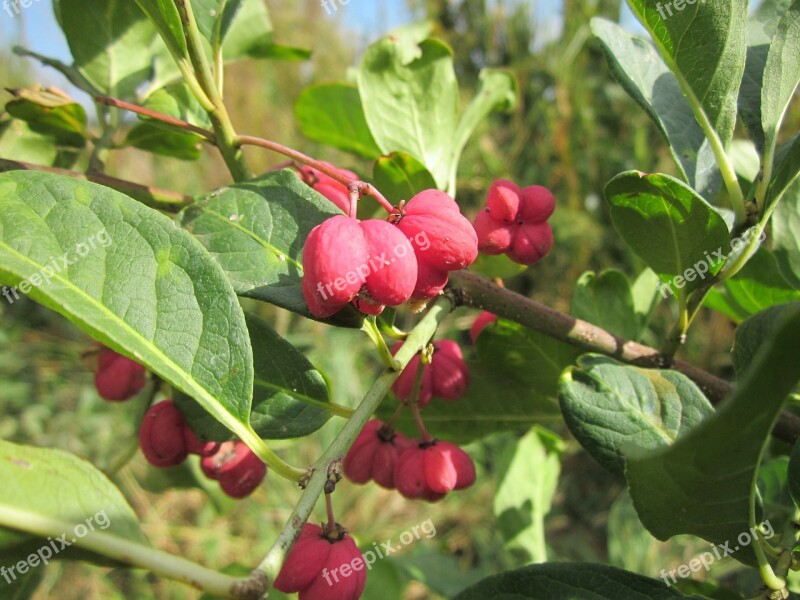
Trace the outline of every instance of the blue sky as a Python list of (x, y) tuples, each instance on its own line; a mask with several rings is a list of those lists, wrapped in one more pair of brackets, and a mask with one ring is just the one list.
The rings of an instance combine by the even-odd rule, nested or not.
[[(20, 14), (12, 17), (2, 8), (4, 0), (0, 0), (0, 47), (19, 43), (39, 53), (69, 62), (70, 56), (66, 42), (54, 19), (51, 0), (33, 0), (29, 8), (20, 8)], [(395, 27), (410, 21), (411, 16), (406, 9), (405, 0), (347, 0), (344, 5), (341, 0), (329, 0), (337, 5), (337, 9), (325, 18), (344, 22), (348, 28), (356, 30), (364, 43), (375, 39)], [(560, 3), (552, 0), (534, 0), (534, 13), (540, 27), (539, 38), (546, 38), (559, 35), (561, 26)], [(51, 70), (44, 70), (39, 77), (42, 83), (68, 88), (68, 84), (56, 73)], [(291, 44), (291, 35), (278, 35), (278, 40)], [(633, 24), (633, 18), (625, 18), (626, 24)]]

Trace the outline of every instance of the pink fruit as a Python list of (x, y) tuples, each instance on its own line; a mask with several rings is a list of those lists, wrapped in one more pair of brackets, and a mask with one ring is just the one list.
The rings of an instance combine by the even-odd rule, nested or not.
[[(327, 537), (319, 525), (306, 524), (274, 583), (275, 588), (285, 593), (299, 592), (299, 600), (358, 600), (362, 595), (366, 581), (366, 571), (361, 553), (352, 538), (344, 532), (340, 537)], [(346, 575), (342, 569), (344, 565), (348, 566)]]
[(393, 489), (395, 464), (400, 454), (413, 443), (400, 433), (389, 430), (385, 427), (384, 423), (378, 420), (372, 420), (366, 424), (346, 456), (343, 465), (345, 475), (353, 482), (362, 484), (374, 479), (377, 484), (387, 489)]
[(145, 367), (134, 361), (113, 351), (109, 348), (103, 347), (100, 351), (98, 358), (98, 369), (95, 375), (95, 386), (102, 398), (109, 401), (124, 401), (136, 396), (144, 387), (146, 383), (146, 371)]
[[(457, 343), (451, 340), (441, 340), (433, 343), (434, 351), (431, 364), (424, 367), (418, 403), (422, 408), (429, 403), (434, 396), (446, 400), (456, 400), (465, 394), (469, 384), (469, 369), (463, 358), (461, 350)], [(418, 354), (409, 363), (395, 382), (392, 389), (397, 397), (403, 400), (409, 400), (412, 395), (417, 372), (420, 362), (420, 358)], [(401, 342), (394, 346), (393, 354), (402, 346)]]
[(150, 407), (143, 418), (139, 434), (140, 444), (143, 454), (149, 463), (157, 467), (171, 467), (182, 463), (188, 455), (188, 450), (184, 434), (185, 423), (183, 417), (170, 399), (158, 403)]
[(379, 220), (360, 221), (343, 216), (334, 216), (313, 229), (308, 237), (303, 253), (303, 293), (310, 311), (319, 318), (330, 316), (351, 302), (365, 314), (379, 314), (385, 305), (397, 306), (410, 298), (417, 280), (417, 263), (409, 242), (401, 232), (388, 222)]
[(395, 474), (395, 483), (399, 492), (407, 498), (434, 501), (441, 499), (450, 491), (464, 489), (472, 485), (476, 477), (474, 464), (469, 456), (457, 446), (448, 442), (436, 440), (428, 443), (421, 443), (403, 452), (398, 459)]
[(476, 318), (470, 330), (470, 337), (474, 345), (481, 332), (490, 324), (497, 322), (497, 316), (487, 311), (484, 311)]
[(466, 268), (478, 257), (477, 236), (474, 229), (466, 218), (461, 214), (459, 206), (449, 195), (437, 190), (425, 190), (412, 198), (403, 208), (402, 215), (396, 225), (411, 242), (419, 265), (419, 277), (413, 296), (415, 300), (430, 298), (438, 294), (446, 285), (449, 272)]
[(528, 265), (534, 264), (547, 255), (553, 244), (553, 232), (547, 220), (555, 210), (555, 197), (546, 187), (535, 185), (521, 189), (512, 182), (500, 179), (494, 182), (487, 195), (487, 206), (479, 212), (473, 225), (479, 241), (479, 250), (488, 255), (497, 255), (505, 253), (516, 262)]

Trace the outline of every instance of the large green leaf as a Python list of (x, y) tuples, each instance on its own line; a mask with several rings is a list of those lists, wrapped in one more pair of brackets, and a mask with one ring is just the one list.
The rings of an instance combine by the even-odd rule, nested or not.
[(59, 23), (64, 32), (77, 68), (84, 77), (103, 93), (116, 98), (129, 99), (135, 97), (137, 88), (150, 77), (152, 58), (149, 51), (157, 33), (140, 8), (129, 0), (54, 0), (54, 10)]
[(425, 40), (418, 45), (408, 40), (390, 36), (377, 41), (366, 50), (358, 71), (358, 86), (366, 120), (380, 150), (385, 154), (402, 150), (420, 161), (431, 173), (440, 189), (446, 189), (450, 178), (453, 142), (455, 138), (458, 92), (451, 50), (444, 44), (433, 39)]
[(672, 3), (662, 3), (651, 0), (629, 0), (629, 6), (651, 35), (663, 59), (677, 78), (700, 120), (707, 121), (725, 147), (731, 141), (736, 122), (738, 93), (744, 70), (746, 54), (746, 21), (748, 4), (746, 0), (735, 0), (728, 2), (711, 2), (683, 3), (680, 10)]
[(796, 289), (800, 289), (800, 180), (796, 180), (785, 193), (783, 199), (776, 207), (771, 220), (773, 240), (773, 252), (782, 274)]
[[(740, 535), (748, 532), (755, 525), (748, 516), (754, 512), (756, 473), (771, 432), (786, 398), (800, 377), (800, 354), (795, 350), (800, 334), (800, 308), (789, 313), (761, 349), (732, 396), (719, 405), (716, 412), (669, 447), (640, 456), (628, 455), (625, 472), (636, 508), (642, 522), (656, 538), (663, 540), (680, 533), (694, 534), (716, 544), (731, 543), (732, 550)], [(752, 546), (739, 543), (732, 557), (743, 562), (751, 562), (753, 558)]]
[[(42, 549), (39, 559), (48, 558), (45, 549), (49, 549), (50, 559), (75, 557), (74, 550), (92, 550), (92, 538), (100, 535), (128, 540), (147, 546), (147, 541), (139, 526), (139, 519), (118, 489), (95, 467), (71, 454), (58, 450), (19, 445), (0, 440), (0, 477), (5, 483), (0, 490), (0, 552), (21, 558)], [(67, 545), (62, 556), (53, 552), (53, 547), (62, 551), (61, 534)], [(55, 540), (52, 545), (40, 538), (51, 537)]]
[(435, 188), (436, 184), (428, 170), (413, 157), (403, 152), (396, 152), (386, 156), (382, 156), (375, 161), (373, 168), (373, 176), (374, 184), (389, 201), (396, 204), (403, 200), (407, 201), (420, 192), (427, 189)]
[[(328, 218), (341, 212), (335, 205), (303, 183), (294, 171), (289, 169), (265, 174), (260, 178), (226, 187), (211, 193), (183, 211), (178, 217), (180, 224), (194, 235), (204, 244), (226, 272), (236, 292), (240, 295), (272, 303), (305, 316), (312, 317), (302, 295), (302, 253), (305, 240), (312, 229)], [(345, 319), (353, 326), (360, 326), (356, 319)]]
[[(0, 175), (0, 280), (63, 315), (104, 344), (138, 361), (180, 390), (195, 398), (207, 411), (235, 433), (249, 437), (248, 421), (253, 387), (252, 351), (242, 309), (225, 275), (201, 244), (163, 215), (109, 188), (65, 177), (33, 172), (13, 172)], [(62, 257), (75, 262), (64, 265)]]
[(610, 566), (584, 563), (548, 563), (541, 565), (535, 565), (489, 577), (459, 594), (454, 600), (627, 600), (661, 600), (675, 598), (688, 598), (703, 600), (700, 596), (684, 596), (675, 590), (667, 587), (662, 582)]
[[(182, 82), (176, 82), (163, 87), (151, 93), (143, 104), (145, 108), (183, 120), (193, 125), (211, 130), (212, 126), (209, 116), (186, 84)], [(153, 122), (145, 117), (142, 119), (148, 122)]]
[(540, 563), (547, 561), (544, 519), (550, 510), (552, 499), (556, 491), (560, 469), (560, 453), (564, 450), (559, 437), (545, 430), (534, 428), (514, 444), (507, 448), (500, 462), (505, 465), (500, 471), (502, 475), (494, 495), (493, 510), (500, 531), (508, 547), (523, 550), (528, 556), (529, 562)]
[(678, 81), (648, 39), (629, 33), (617, 24), (604, 18), (596, 17), (591, 22), (592, 32), (600, 40), (615, 78), (625, 90), (645, 111), (654, 122), (667, 142), (673, 158), (684, 180), (704, 197), (710, 199), (718, 192), (721, 182), (721, 177), (708, 141), (693, 113), (692, 108)]
[(560, 403), (567, 425), (584, 448), (601, 464), (613, 472), (622, 474), (627, 453), (632, 450), (651, 450), (670, 445), (713, 413), (713, 407), (694, 383), (681, 373), (669, 370), (644, 369), (623, 364), (604, 356), (587, 354), (578, 359), (578, 366), (567, 370), (560, 381)]
[(381, 153), (371, 133), (364, 115), (358, 90), (355, 86), (338, 83), (312, 85), (303, 91), (295, 104), (294, 113), (302, 133), (310, 139), (371, 159), (378, 157)]
[(673, 285), (688, 292), (704, 283), (706, 279), (717, 272), (722, 264), (714, 252), (727, 251), (729, 234), (724, 219), (701, 197), (683, 182), (666, 175), (659, 174), (647, 175), (633, 171), (619, 174), (607, 184), (605, 191), (613, 224), (628, 246), (665, 281), (675, 278)]
[(597, 274), (591, 271), (585, 273), (578, 279), (573, 293), (570, 310), (570, 315), (599, 326), (624, 339), (637, 339), (640, 328), (640, 319), (635, 310), (631, 286), (625, 274), (618, 270), (610, 269)]
[(743, 377), (757, 355), (763, 344), (770, 339), (784, 319), (792, 312), (800, 308), (800, 300), (776, 305), (761, 311), (747, 319), (736, 329), (735, 340), (732, 352), (732, 358), (733, 366), (739, 378)]
[(762, 98), (763, 77), (769, 49), (781, 18), (793, 0), (763, 0), (749, 19), (747, 25), (747, 46), (746, 63), (738, 102), (740, 115), (748, 128), (759, 153), (763, 155), (765, 147), (765, 138), (762, 123), (762, 112), (761, 108)]
[[(264, 321), (248, 315), (247, 322), (254, 354), (254, 393), (250, 422), (257, 434), (264, 439), (280, 439), (302, 437), (319, 429), (330, 417), (328, 387), (321, 375), (305, 357), (287, 341), (282, 338)], [(176, 395), (174, 399), (194, 431), (207, 439), (222, 441), (232, 438), (230, 433), (216, 421), (195, 402), (184, 395)]]
[(32, 130), (28, 123), (15, 119), (0, 120), (0, 157), (43, 165), (52, 165), (56, 162), (59, 151), (53, 138)]
[(775, 165), (772, 178), (767, 191), (766, 206), (770, 207), (781, 199), (783, 195), (798, 178), (800, 174), (800, 133), (798, 133), (778, 148), (775, 155)]
[(800, 0), (795, 1), (781, 19), (769, 49), (764, 69), (761, 93), (761, 109), (762, 127), (765, 138), (765, 145), (768, 150), (774, 148), (783, 118), (800, 80)]

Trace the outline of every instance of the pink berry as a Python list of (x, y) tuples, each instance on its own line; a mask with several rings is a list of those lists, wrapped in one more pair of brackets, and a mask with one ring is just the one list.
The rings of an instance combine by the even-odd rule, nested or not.
[(303, 293), (311, 312), (320, 318), (332, 315), (352, 301), (365, 314), (379, 314), (386, 304), (394, 306), (401, 304), (410, 298), (417, 280), (417, 263), (409, 243), (401, 232), (388, 222), (377, 220), (360, 221), (343, 216), (334, 216), (313, 229), (306, 241), (303, 253)]
[(461, 214), (459, 206), (449, 195), (437, 190), (425, 190), (415, 196), (405, 205), (402, 218), (395, 225), (402, 231), (412, 244), (419, 264), (419, 278), (413, 296), (416, 300), (430, 298), (439, 293), (447, 283), (448, 272), (466, 268), (478, 257), (477, 236), (469, 221)]
[(479, 241), (479, 250), (488, 255), (507, 254), (510, 259), (522, 264), (531, 265), (542, 259), (551, 249), (553, 242), (553, 232), (547, 220), (555, 210), (555, 197), (546, 187), (535, 185), (521, 189), (515, 184), (506, 180), (497, 180), (492, 185), (487, 196), (487, 206), (479, 212), (473, 225)]
[(469, 456), (457, 446), (448, 442), (436, 440), (428, 443), (421, 443), (403, 452), (398, 459), (395, 475), (395, 481), (398, 491), (404, 496), (410, 499), (422, 499), (430, 501), (437, 501), (453, 490), (460, 490), (469, 487), (474, 483), (476, 476), (474, 464)]
[[(446, 400), (456, 400), (463, 396), (469, 386), (469, 369), (463, 358), (461, 350), (457, 343), (451, 340), (441, 340), (433, 343), (434, 351), (431, 364), (423, 366), (423, 373), (418, 402), (421, 407), (427, 406), (434, 396)], [(409, 363), (395, 382), (392, 389), (397, 397), (403, 400), (409, 400), (412, 395), (417, 372), (420, 362), (420, 358), (418, 354)], [(401, 342), (394, 346), (393, 354), (402, 346)]]
[(109, 401), (125, 401), (137, 395), (146, 386), (146, 370), (144, 366), (103, 346), (98, 357), (98, 369), (95, 375), (95, 386), (102, 398)]
[(372, 420), (366, 424), (346, 456), (343, 465), (345, 475), (353, 482), (362, 484), (374, 479), (377, 484), (387, 489), (393, 489), (395, 464), (400, 454), (413, 443), (400, 433), (389, 430), (385, 427), (384, 423), (378, 420)]
[(157, 467), (171, 467), (182, 463), (188, 455), (188, 449), (184, 435), (185, 423), (183, 417), (170, 399), (158, 403), (150, 407), (143, 418), (139, 435), (142, 452), (150, 464)]
[(274, 582), (274, 587), (285, 593), (299, 592), (299, 600), (358, 600), (362, 595), (366, 582), (366, 572), (363, 568), (358, 570), (352, 569), (349, 576), (332, 577), (331, 572), (339, 573), (342, 565), (351, 565), (356, 559), (363, 560), (362, 555), (352, 538), (344, 532), (340, 537), (327, 537), (321, 527), (316, 525), (305, 524), (279, 575)]

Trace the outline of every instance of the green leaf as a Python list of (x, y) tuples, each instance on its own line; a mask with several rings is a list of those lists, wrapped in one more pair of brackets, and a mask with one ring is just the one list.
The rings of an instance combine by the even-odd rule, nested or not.
[(634, 306), (634, 310), (638, 318), (639, 326), (639, 332), (637, 339), (643, 335), (649, 323), (653, 313), (658, 303), (658, 290), (661, 283), (659, 278), (650, 268), (645, 268), (637, 277), (631, 286), (631, 290)]
[[(253, 402), (250, 421), (253, 428), (262, 439), (281, 439), (302, 437), (314, 432), (326, 423), (331, 414), (326, 406), (330, 401), (327, 385), (321, 375), (305, 357), (287, 341), (282, 338), (265, 322), (253, 316), (247, 315), (247, 323), (253, 348), (255, 377)], [(231, 439), (231, 434), (196, 403), (184, 395), (176, 395), (174, 399), (194, 431), (206, 439), (220, 441)]]
[(183, 133), (174, 129), (168, 130), (164, 127), (148, 122), (136, 124), (129, 132), (125, 141), (126, 145), (155, 154), (167, 156), (189, 161), (198, 159), (202, 153), (201, 148), (201, 139), (198, 135)]
[[(800, 377), (800, 355), (796, 351), (797, 340), (800, 335), (800, 307), (789, 312), (771, 338), (765, 343), (732, 396), (719, 405), (716, 412), (669, 447), (641, 456), (629, 456), (626, 465), (626, 475), (637, 512), (642, 522), (656, 538), (663, 540), (680, 533), (688, 533), (699, 536), (712, 543), (732, 543), (754, 526), (749, 517), (754, 501), (756, 473), (772, 428), (787, 396)], [(742, 544), (732, 557), (742, 562), (753, 562), (752, 546)]]
[(634, 339), (639, 335), (640, 323), (635, 310), (631, 286), (625, 274), (617, 270), (609, 269), (598, 275), (591, 271), (584, 273), (578, 280), (572, 296), (570, 315), (599, 326), (624, 339)]
[(155, 26), (173, 56), (186, 57), (188, 52), (181, 18), (174, 0), (135, 0), (138, 6)]
[(756, 181), (760, 171), (761, 161), (754, 143), (748, 140), (741, 140), (735, 139), (731, 143), (728, 153), (734, 170), (739, 178), (750, 184)]
[(495, 69), (483, 68), (480, 73), (477, 92), (475, 97), (462, 115), (455, 133), (452, 152), (449, 191), (454, 192), (456, 185), (457, 170), (463, 150), (472, 134), (477, 128), (481, 121), (493, 112), (510, 112), (517, 106), (518, 89), (516, 79), (511, 72)]
[[(15, 172), (0, 175), (0, 280), (61, 314), (102, 343), (140, 363), (177, 388), (196, 399), (213, 416), (234, 432), (249, 437), (248, 422), (253, 385), (252, 352), (243, 313), (223, 271), (196, 240), (168, 218), (120, 193), (99, 185), (45, 173)], [(62, 257), (76, 262), (63, 266)]]
[[(541, 565), (535, 565), (489, 577), (459, 594), (453, 600), (522, 600), (528, 598), (532, 600), (554, 599), (585, 600), (657, 600), (687, 597), (672, 589), (668, 588), (660, 581), (605, 565), (582, 563), (548, 563)], [(696, 600), (702, 600), (701, 596), (689, 596)]]
[(677, 78), (671, 72), (650, 41), (643, 37), (629, 33), (616, 23), (596, 16), (591, 22), (592, 32), (601, 42), (613, 75), (627, 93), (637, 102), (653, 121), (668, 144), (669, 149), (683, 179), (704, 197), (709, 199), (714, 197), (721, 185), (721, 177), (712, 151), (704, 133), (696, 120), (690, 104), (683, 92)]
[(560, 455), (564, 445), (558, 436), (545, 430), (534, 428), (507, 450), (501, 463), (505, 465), (494, 496), (493, 509), (501, 533), (508, 547), (522, 549), (529, 557), (529, 562), (539, 563), (547, 561), (544, 520), (550, 510), (553, 497), (556, 491), (560, 469)]
[(774, 257), (767, 249), (761, 248), (748, 262), (735, 277), (726, 281), (725, 286), (733, 302), (744, 311), (747, 315), (751, 315), (777, 304), (800, 299), (800, 291), (793, 289), (786, 281), (780, 272)]
[(693, 5), (686, 3), (680, 11), (672, 4), (656, 3), (651, 0), (629, 0), (628, 5), (649, 32), (666, 64), (677, 78), (694, 109), (716, 133), (724, 148), (731, 141), (736, 122), (738, 93), (744, 70), (746, 55), (746, 32), (747, 2), (740, 0), (729, 2), (699, 2)]
[(770, 45), (764, 69), (761, 91), (761, 115), (766, 149), (774, 148), (784, 116), (800, 80), (800, 0), (796, 0), (780, 20), (775, 34)]
[[(614, 226), (630, 248), (665, 281), (673, 280), (673, 285), (688, 292), (702, 285), (706, 277), (717, 272), (723, 263), (713, 257), (713, 252), (727, 249), (729, 233), (724, 220), (706, 201), (687, 185), (672, 177), (660, 174), (647, 175), (632, 171), (618, 175), (606, 185), (605, 194)], [(710, 274), (701, 273), (704, 268)]]
[(747, 25), (747, 40), (746, 63), (738, 102), (740, 115), (748, 128), (759, 153), (763, 155), (765, 148), (765, 138), (762, 123), (761, 103), (762, 99), (763, 76), (769, 50), (781, 17), (786, 11), (793, 0), (763, 0), (749, 19)]
[(447, 189), (450, 177), (453, 144), (456, 134), (456, 120), (458, 93), (451, 50), (444, 44), (433, 39), (426, 40), (417, 45), (413, 42), (392, 36), (377, 41), (366, 50), (358, 70), (358, 86), (366, 120), (377, 144), (383, 154), (399, 151), (406, 152), (421, 162), (431, 173), (440, 189)]
[(83, 107), (66, 96), (46, 89), (33, 89), (13, 90), (15, 98), (6, 104), (6, 111), (14, 117), (28, 123), (31, 129), (44, 135), (49, 135), (59, 144), (83, 148), (89, 135), (87, 128), (87, 116)]
[(777, 206), (771, 220), (773, 243), (773, 252), (781, 272), (788, 282), (793, 285), (796, 289), (800, 289), (800, 180), (796, 180), (787, 190), (782, 201)]
[[(302, 253), (305, 240), (312, 229), (328, 218), (341, 212), (335, 205), (303, 183), (292, 169), (265, 174), (256, 179), (222, 188), (201, 198), (177, 216), (179, 223), (199, 239), (224, 269), (237, 294), (277, 305), (312, 319), (302, 293)], [(360, 320), (343, 311), (335, 322), (360, 328)]]
[(305, 136), (315, 141), (371, 159), (378, 157), (381, 153), (371, 133), (364, 115), (358, 90), (355, 86), (338, 83), (313, 85), (303, 90), (294, 107), (294, 113), (300, 129)]
[[(182, 82), (176, 82), (154, 91), (147, 98), (143, 106), (148, 109), (165, 114), (169, 116), (183, 120), (193, 125), (210, 130), (213, 128), (207, 113), (186, 84)], [(148, 122), (155, 122), (146, 117), (139, 117)], [(170, 127), (170, 131), (175, 131), (175, 127)]]
[(396, 152), (386, 156), (382, 156), (373, 164), (373, 183), (389, 201), (396, 204), (403, 200), (407, 201), (423, 190), (435, 188), (436, 184), (430, 172), (413, 157), (403, 152)]
[(600, 355), (587, 354), (578, 359), (578, 366), (567, 370), (560, 380), (560, 404), (567, 425), (584, 448), (602, 465), (614, 473), (622, 474), (627, 454), (632, 450), (650, 450), (670, 445), (713, 413), (713, 407), (693, 382), (677, 371), (648, 369), (630, 366)]
[(122, 99), (135, 99), (137, 87), (149, 79), (152, 59), (149, 50), (156, 37), (156, 32), (138, 6), (129, 0), (54, 0), (54, 10), (58, 21), (66, 37), (77, 69), (85, 78), (106, 95)]
[(777, 149), (775, 157), (775, 164), (773, 177), (767, 189), (766, 206), (770, 207), (781, 199), (784, 193), (797, 181), (800, 174), (800, 133), (798, 133)]
[(800, 307), (800, 301), (776, 305), (761, 311), (747, 319), (736, 329), (735, 340), (732, 352), (732, 362), (738, 378), (742, 378), (756, 357), (758, 352), (764, 344), (777, 330), (782, 321), (792, 312)]
[[(111, 536), (146, 545), (147, 541), (139, 526), (139, 519), (121, 493), (107, 477), (89, 463), (71, 454), (59, 450), (19, 445), (0, 440), (0, 477), (6, 482), (0, 491), (0, 529), (0, 546), (4, 553), (10, 552), (19, 558), (40, 549), (49, 548), (52, 561), (59, 557), (48, 542), (39, 538), (51, 537), (56, 540), (65, 534), (64, 540), (71, 546), (64, 549), (65, 555), (59, 558), (75, 557), (74, 551), (91, 549), (90, 543), (94, 535)], [(57, 549), (62, 550), (61, 542), (54, 542)], [(43, 551), (41, 557), (48, 558)]]

